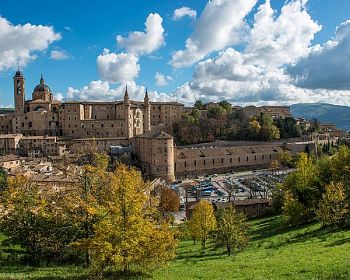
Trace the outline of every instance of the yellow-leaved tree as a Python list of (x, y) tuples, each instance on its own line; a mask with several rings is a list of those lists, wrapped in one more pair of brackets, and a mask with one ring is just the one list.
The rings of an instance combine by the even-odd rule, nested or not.
[(214, 212), (214, 208), (210, 202), (206, 200), (202, 200), (195, 206), (192, 218), (189, 222), (189, 227), (192, 236), (196, 239), (201, 240), (202, 247), (205, 248), (207, 240), (210, 236), (211, 231), (216, 230), (216, 220)]
[(226, 247), (229, 257), (232, 252), (239, 251), (243, 250), (249, 243), (249, 239), (247, 231), (248, 229), (248, 225), (245, 220), (245, 215), (242, 213), (237, 213), (234, 207), (231, 205), (227, 208), (219, 211), (218, 215), (217, 225), (217, 229), (215, 233), (215, 242), (217, 247)]
[(152, 205), (147, 184), (143, 181), (139, 172), (134, 169), (130, 169), (123, 165), (119, 165), (110, 177), (108, 198), (107, 196), (104, 201), (105, 213), (105, 217), (98, 223), (94, 225), (94, 235), (82, 241), (89, 249), (91, 256), (92, 268), (95, 273), (101, 273), (107, 269), (117, 271), (121, 270), (126, 274), (133, 270), (151, 269), (167, 263), (167, 261), (175, 257), (175, 249), (177, 243), (168, 225), (163, 223), (158, 223), (156, 217), (155, 209)]
[(322, 198), (319, 204), (319, 207), (316, 213), (317, 218), (325, 225), (335, 225), (340, 223), (344, 218), (344, 217), (348, 212), (348, 204), (346, 200), (346, 197), (343, 184), (341, 182), (337, 183), (332, 182), (325, 187), (325, 192), (322, 196)]

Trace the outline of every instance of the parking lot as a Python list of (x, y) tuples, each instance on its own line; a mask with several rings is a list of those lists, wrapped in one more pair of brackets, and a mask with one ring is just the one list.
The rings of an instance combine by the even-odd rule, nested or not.
[(226, 202), (234, 200), (255, 199), (261, 198), (266, 199), (271, 198), (272, 190), (277, 184), (282, 182), (287, 175), (289, 173), (294, 170), (286, 170), (273, 173), (267, 170), (260, 170), (253, 172), (252, 171), (216, 175), (184, 180), (173, 185), (173, 188), (177, 190), (180, 198), (181, 206), (186, 202), (197, 201), (200, 199), (206, 199), (215, 202)]

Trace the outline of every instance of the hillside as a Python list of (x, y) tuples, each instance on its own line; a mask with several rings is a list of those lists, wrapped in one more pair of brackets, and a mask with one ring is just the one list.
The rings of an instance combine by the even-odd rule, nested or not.
[[(170, 279), (174, 280), (181, 279), (267, 279), (350, 279), (350, 258), (349, 254), (350, 246), (350, 231), (344, 231), (331, 232), (321, 228), (319, 223), (314, 223), (310, 225), (294, 228), (286, 227), (281, 216), (259, 219), (251, 222), (251, 244), (246, 250), (228, 258), (222, 250), (215, 250), (209, 246), (206, 250), (201, 250), (199, 245), (193, 245), (193, 241), (180, 241), (177, 258), (166, 267), (155, 271), (150, 278), (135, 276), (130, 279)], [(86, 280), (86, 273), (82, 268), (74, 266), (49, 267), (45, 268), (35, 268), (16, 266), (2, 266), (0, 261), (0, 279), (55, 279), (59, 280), (66, 279)]]
[(303, 104), (295, 104), (291, 106), (291, 112), (294, 117), (301, 117), (310, 120), (316, 118), (322, 122), (328, 122), (335, 123), (337, 127), (341, 128), (348, 131), (350, 130), (350, 107), (337, 105), (316, 103), (307, 103)]

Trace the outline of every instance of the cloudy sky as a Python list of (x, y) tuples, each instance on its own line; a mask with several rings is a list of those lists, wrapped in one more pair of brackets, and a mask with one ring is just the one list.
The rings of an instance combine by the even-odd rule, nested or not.
[(120, 100), (126, 84), (133, 99), (142, 99), (146, 86), (152, 99), (161, 101), (172, 100), (190, 104), (199, 99), (206, 101), (226, 100), (234, 104), (287, 104), (317, 102), (350, 105), (350, 0), (160, 0), (98, 1), (72, 0), (2, 1), (0, 8), (0, 106), (9, 106), (13, 104), (12, 76), (19, 65), (26, 78), (26, 93), (28, 100), (42, 73), (58, 100)]

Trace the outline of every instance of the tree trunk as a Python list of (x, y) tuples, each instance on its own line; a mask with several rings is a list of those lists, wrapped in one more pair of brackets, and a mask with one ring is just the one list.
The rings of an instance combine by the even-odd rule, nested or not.
[(228, 256), (231, 256), (231, 248), (228, 244), (227, 246)]

